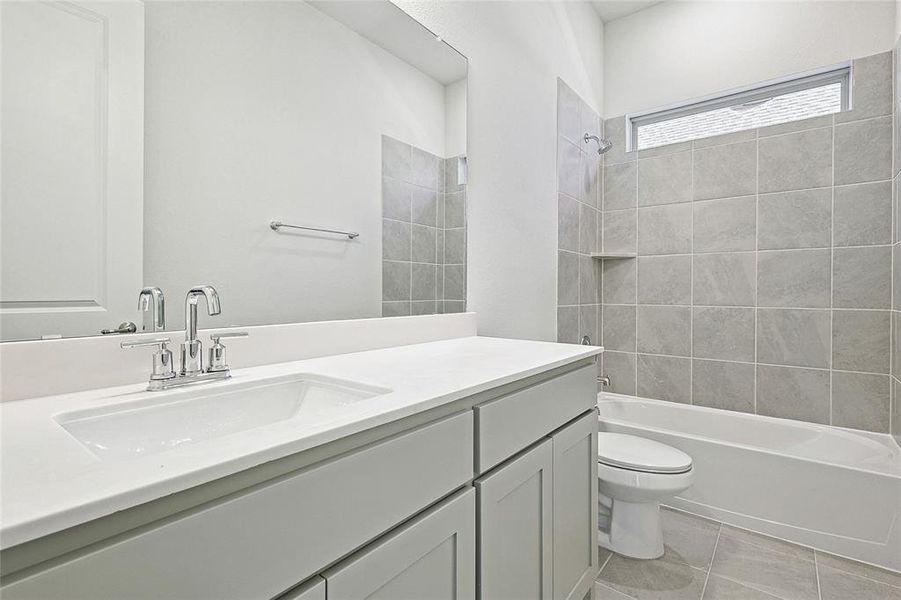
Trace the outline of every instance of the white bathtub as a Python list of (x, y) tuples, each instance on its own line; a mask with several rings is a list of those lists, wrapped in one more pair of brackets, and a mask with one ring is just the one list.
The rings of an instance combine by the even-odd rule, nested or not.
[(667, 504), (683, 510), (846, 557), (901, 571), (901, 449), (891, 436), (747, 414), (604, 393), (599, 395), (599, 430), (633, 434), (661, 441), (692, 455), (696, 480), (694, 486)]

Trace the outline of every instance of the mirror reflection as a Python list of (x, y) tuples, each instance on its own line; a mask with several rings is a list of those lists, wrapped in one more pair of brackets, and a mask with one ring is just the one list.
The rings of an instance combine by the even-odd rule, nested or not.
[(200, 317), (204, 328), (463, 311), (465, 307), (466, 231), (466, 59), (388, 1), (337, 2), (267, 1), (191, 2), (120, 0), (113, 2), (0, 2), (2, 30), (2, 201), (0, 219), (0, 337), (3, 341), (183, 329), (185, 293), (198, 286), (212, 286), (222, 303), (219, 315)]

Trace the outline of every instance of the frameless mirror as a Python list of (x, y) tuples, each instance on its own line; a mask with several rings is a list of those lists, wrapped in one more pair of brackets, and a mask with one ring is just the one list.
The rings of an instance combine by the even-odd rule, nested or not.
[(155, 330), (152, 300), (139, 304), (140, 289), (158, 286), (166, 298), (166, 330), (181, 329), (185, 292), (199, 284), (214, 286), (221, 298), (221, 315), (201, 318), (202, 327), (220, 327), (461, 311), (465, 305), (466, 59), (389, 1), (375, 0), (344, 2), (116, 0), (109, 2), (0, 1), (2, 68), (0, 251), (0, 339), (7, 341)]

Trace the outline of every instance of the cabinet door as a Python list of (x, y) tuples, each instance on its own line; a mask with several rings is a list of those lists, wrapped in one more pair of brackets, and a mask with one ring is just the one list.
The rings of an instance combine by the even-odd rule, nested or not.
[(552, 440), (547, 439), (530, 450), (476, 481), (479, 515), (479, 597), (485, 600), (550, 600), (552, 596)]
[(597, 447), (598, 425), (597, 412), (592, 410), (574, 422), (551, 435), (553, 451), (553, 575), (555, 600), (581, 600), (590, 590), (599, 570), (597, 540)]
[(475, 489), (467, 488), (370, 545), (323, 574), (326, 580), (328, 600), (472, 600), (475, 596)]

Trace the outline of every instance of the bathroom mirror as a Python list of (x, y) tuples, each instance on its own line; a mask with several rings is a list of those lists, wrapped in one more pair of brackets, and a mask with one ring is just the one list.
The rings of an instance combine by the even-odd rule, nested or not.
[(104, 2), (0, 2), (2, 33), (2, 201), (0, 219), (0, 338), (4, 341), (79, 336), (154, 329), (152, 310), (139, 309), (139, 290), (159, 286), (166, 300), (166, 331), (182, 329), (185, 293), (194, 285), (211, 285), (220, 293), (221, 315), (201, 318), (203, 328), (463, 311), (465, 306), (466, 58), (391, 3), (383, 0), (340, 2), (119, 0)]

